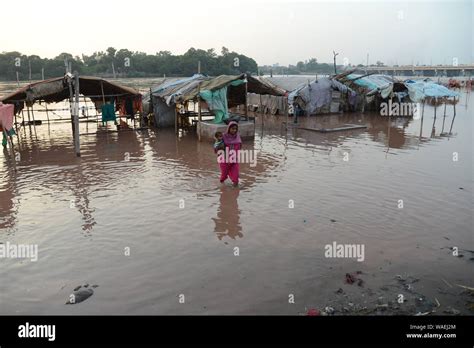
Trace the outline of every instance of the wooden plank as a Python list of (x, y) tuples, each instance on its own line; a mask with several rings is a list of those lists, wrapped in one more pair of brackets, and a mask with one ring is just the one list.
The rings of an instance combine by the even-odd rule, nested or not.
[(318, 129), (314, 128), (310, 128), (298, 127), (298, 129), (313, 131), (324, 133), (341, 131), (354, 130), (359, 129), (363, 129), (367, 128), (367, 125), (356, 125), (348, 124), (341, 127), (329, 128), (320, 128)]

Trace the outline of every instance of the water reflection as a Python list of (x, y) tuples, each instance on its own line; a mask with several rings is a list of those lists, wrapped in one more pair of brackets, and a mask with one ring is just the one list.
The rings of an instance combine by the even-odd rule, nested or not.
[(15, 173), (14, 161), (10, 156), (7, 149), (5, 147), (3, 150), (4, 156), (3, 167), (7, 169), (3, 172), (4, 173), (0, 172), (1, 177), (0, 186), (0, 231), (7, 228), (13, 228), (16, 222), (17, 208), (14, 201), (17, 197), (16, 190), (16, 183), (14, 179)]
[(220, 194), (219, 205), (216, 218), (212, 218), (215, 224), (214, 231), (220, 241), (226, 236), (234, 240), (238, 237), (243, 238), (242, 228), (240, 221), (240, 214), (241, 212), (238, 205), (238, 200), (240, 189), (223, 185), (220, 189)]
[[(8, 151), (1, 152), (0, 167), (0, 241), (7, 239), (37, 243), (49, 251), (46, 257), (36, 264), (24, 264), (20, 270), (14, 262), (0, 269), (0, 277), (5, 280), (4, 313), (39, 314), (71, 314), (69, 306), (62, 306), (72, 282), (97, 281), (103, 289), (82, 306), (72, 308), (82, 314), (142, 314), (150, 309), (148, 300), (158, 287), (166, 295), (191, 286), (197, 298), (208, 296), (209, 289), (200, 284), (214, 284), (224, 291), (241, 278), (264, 274), (267, 282), (277, 289), (286, 289), (291, 282), (302, 294), (302, 306), (314, 295), (328, 302), (325, 293), (300, 280), (326, 279), (327, 263), (315, 251), (320, 241), (349, 240), (366, 244), (371, 253), (364, 265), (368, 274), (373, 274), (374, 288), (383, 286), (383, 272), (391, 277), (408, 269), (421, 278), (432, 279), (449, 276), (464, 284), (471, 280), (462, 265), (469, 259), (452, 258), (446, 248), (451, 242), (463, 243), (471, 250), (472, 160), (453, 162), (451, 153), (461, 150), (469, 160), (472, 155), (472, 117), (460, 106), (456, 120), (449, 105), (446, 117), (440, 108), (435, 123), (433, 107), (426, 105), (423, 119), (384, 117), (372, 114), (351, 114), (301, 118), (300, 122), (309, 128), (359, 122), (368, 125), (367, 129), (326, 134), (295, 129), (281, 130), (282, 117), (265, 118), (264, 128), (258, 120), (255, 141), (244, 141), (244, 148), (258, 151), (257, 166), (241, 165), (242, 188), (219, 185), (219, 170), (211, 142), (198, 142), (194, 133), (176, 137), (173, 130), (154, 130), (109, 132), (93, 123), (82, 125), (80, 130), (91, 134), (81, 136), (82, 158), (75, 158), (70, 124), (37, 125), (37, 141), (33, 127), (21, 128), (20, 143), (16, 148), (22, 159), (16, 163)], [(233, 244), (237, 241), (249, 251), (248, 266), (235, 271), (227, 267), (228, 257), (219, 252), (209, 252), (225, 243)], [(247, 287), (241, 291), (242, 301), (226, 301), (224, 296), (213, 296), (216, 308), (227, 308), (230, 313), (242, 312), (241, 304), (250, 299), (261, 299), (262, 290)], [(135, 247), (140, 257), (128, 259), (114, 257), (128, 244)], [(410, 203), (410, 209), (393, 209), (400, 197)], [(436, 264), (436, 274), (419, 263), (420, 258)], [(269, 313), (258, 300), (251, 304), (257, 313)], [(333, 278), (330, 288), (338, 288), (345, 271)], [(455, 138), (442, 138), (454, 124)], [(165, 307), (168, 300), (164, 295), (156, 304), (160, 309)], [(175, 208), (182, 197), (186, 200), (186, 210)], [(274, 312), (287, 313), (287, 307), (275, 305)], [(297, 208), (289, 211), (287, 201), (295, 199)], [(350, 152), (350, 162), (342, 161), (342, 152)], [(283, 255), (278, 264), (270, 257), (275, 253)], [(439, 301), (456, 307), (451, 298)], [(271, 253), (261, 252), (264, 244)], [(58, 290), (68, 281), (63, 293)], [(419, 142), (426, 146), (417, 151)], [(293, 275), (282, 280), (281, 274)]]
[[(455, 117), (449, 107), (446, 115), (434, 117), (434, 108), (427, 105), (423, 116), (417, 120), (411, 117), (382, 116), (377, 113), (369, 112), (362, 114), (353, 113), (333, 115), (323, 115), (315, 117), (299, 117), (297, 125), (293, 125), (290, 117), (288, 135), (296, 142), (310, 144), (320, 148), (328, 150), (332, 147), (340, 147), (343, 143), (356, 138), (364, 139), (367, 134), (371, 140), (382, 145), (388, 149), (405, 149), (416, 148), (421, 142), (425, 142), (432, 138), (436, 138), (437, 130), (441, 129), (439, 135), (444, 136), (452, 133)], [(257, 133), (261, 138), (270, 135), (285, 136), (285, 127), (283, 123), (287, 120), (283, 117), (274, 116), (270, 118), (266, 116), (262, 125), (261, 119), (257, 120)], [(337, 128), (347, 124), (367, 125), (367, 129), (359, 129), (329, 133), (323, 133), (298, 128), (309, 128), (313, 129), (324, 128)], [(423, 126), (426, 125), (426, 119), (432, 117), (433, 121), (427, 135), (423, 135)], [(445, 133), (445, 123), (446, 127), (451, 117), (451, 125), (449, 133)]]

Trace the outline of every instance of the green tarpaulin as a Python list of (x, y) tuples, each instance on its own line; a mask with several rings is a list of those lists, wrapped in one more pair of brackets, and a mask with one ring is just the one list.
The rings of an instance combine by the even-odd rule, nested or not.
[(245, 80), (238, 79), (230, 82), (222, 88), (213, 90), (201, 90), (200, 97), (204, 99), (208, 105), (209, 109), (213, 111), (215, 116), (214, 123), (223, 123), (228, 116), (227, 88), (229, 85), (233, 86), (237, 86), (245, 83)]

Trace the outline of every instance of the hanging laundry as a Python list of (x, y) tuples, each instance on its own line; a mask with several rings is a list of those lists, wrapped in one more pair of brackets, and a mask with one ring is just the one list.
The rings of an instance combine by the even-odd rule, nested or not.
[(125, 107), (126, 115), (127, 119), (133, 119), (134, 117), (135, 112), (134, 111), (134, 105), (133, 98), (129, 97), (128, 96), (125, 100)]
[(5, 146), (7, 145), (7, 136), (15, 135), (16, 134), (13, 127), (14, 111), (14, 105), (10, 104), (4, 104), (0, 102), (0, 130), (3, 134), (2, 145)]
[(103, 124), (108, 121), (112, 121), (116, 122), (115, 108), (113, 102), (112, 104), (108, 103), (103, 105), (102, 105), (101, 109), (102, 113), (102, 120)]
[(117, 102), (117, 108), (119, 111), (119, 115), (121, 116), (125, 116), (129, 119), (133, 119), (134, 118), (136, 113), (138, 112), (142, 113), (143, 111), (141, 96), (136, 97), (128, 96), (127, 97), (119, 99)]
[(8, 131), (13, 128), (13, 127), (14, 105), (10, 104), (4, 104), (0, 102), (0, 127), (1, 127), (7, 131)]
[(143, 109), (142, 100), (141, 96), (137, 96), (139, 97), (135, 97), (133, 104), (134, 106), (134, 113), (138, 112), (143, 113)]

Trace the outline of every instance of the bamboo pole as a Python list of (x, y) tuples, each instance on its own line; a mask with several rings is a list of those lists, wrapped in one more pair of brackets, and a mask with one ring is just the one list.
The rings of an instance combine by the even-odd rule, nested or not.
[(81, 156), (80, 151), (79, 127), (79, 77), (77, 73), (78, 72), (75, 72), (74, 83), (75, 96), (74, 115), (74, 126), (75, 130), (74, 139), (74, 144), (76, 156), (79, 157)]
[(445, 99), (444, 108), (444, 114), (443, 118), (442, 129), (441, 133), (445, 132), (444, 131), (444, 129), (446, 114), (446, 101)]
[(390, 148), (390, 143), (391, 129), (390, 124), (391, 126), (391, 112), (389, 112), (388, 118), (388, 122), (387, 139), (387, 145), (386, 158)]
[(73, 93), (71, 77), (69, 75), (67, 78), (68, 82), (69, 94), (69, 106), (70, 112), (71, 124), (73, 136), (74, 137), (75, 132), (73, 114)]
[(434, 137), (435, 135), (435, 124), (437, 116), (437, 98), (435, 98), (434, 114), (434, 118), (432, 128), (432, 132), (431, 137)]
[(454, 118), (456, 115), (456, 97), (454, 97), (453, 110), (454, 108)]
[(175, 133), (177, 136), (179, 132), (178, 125), (178, 119), (177, 106), (176, 103), (174, 108), (175, 120)]
[(425, 102), (423, 99), (422, 110), (421, 120), (420, 129), (420, 133), (419, 138), (421, 141), (422, 136), (423, 122), (424, 116), (424, 112)]
[(37, 138), (36, 125), (34, 114), (33, 105), (32, 103), (31, 112), (33, 120), (33, 128), (35, 133), (35, 137)]
[(245, 74), (245, 80), (246, 78), (245, 87), (245, 109), (244, 114), (247, 121), (248, 121), (248, 89), (248, 85), (247, 74)]
[(86, 118), (86, 131), (88, 134), (88, 116), (89, 116), (86, 98), (84, 95), (83, 97), (85, 109), (85, 114), (84, 114)]
[(198, 129), (199, 127), (198, 134), (198, 140), (201, 141), (202, 123), (201, 125), (202, 120), (201, 109), (200, 89), (200, 82), (198, 85), (197, 102), (198, 100)]
[[(101, 88), (102, 100), (104, 106), (105, 104), (105, 98), (103, 85), (103, 81), (101, 79)], [(107, 126), (106, 129), (107, 131)], [(102, 116), (103, 118), (103, 115)]]
[(48, 108), (47, 104), (49, 103), (45, 103), (46, 117), (47, 115), (48, 124), (48, 126), (50, 122)]
[(454, 122), (456, 115), (456, 111), (455, 107), (456, 97), (454, 97), (454, 114), (450, 128), (449, 134), (453, 133), (452, 132), (452, 130)]

